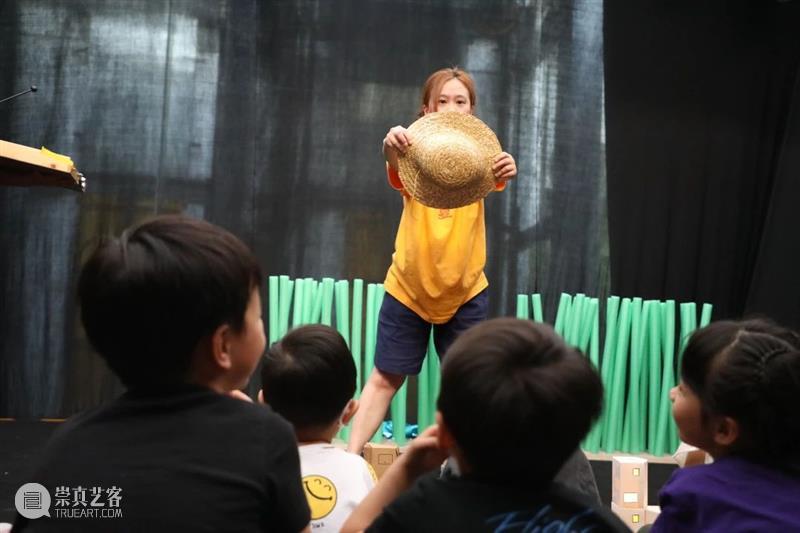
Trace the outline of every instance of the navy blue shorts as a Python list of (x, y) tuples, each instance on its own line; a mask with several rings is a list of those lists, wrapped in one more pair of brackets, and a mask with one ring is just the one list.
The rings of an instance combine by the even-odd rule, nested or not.
[(443, 324), (431, 324), (420, 317), (414, 312), (388, 293), (384, 297), (379, 316), (376, 347), (375, 366), (383, 372), (399, 375), (414, 375), (419, 374), (426, 354), (432, 326), (435, 346), (440, 359), (458, 335), (470, 327), (486, 319), (488, 314), (488, 291), (485, 289), (470, 300), (463, 304), (449, 321)]

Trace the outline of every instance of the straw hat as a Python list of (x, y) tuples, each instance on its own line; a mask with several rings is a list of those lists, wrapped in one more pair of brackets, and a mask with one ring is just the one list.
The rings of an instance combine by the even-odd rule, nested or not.
[(398, 159), (399, 175), (405, 189), (410, 195), (424, 205), (435, 208), (448, 209), (466, 206), (483, 198), (496, 187), (492, 166), (494, 158), (502, 151), (500, 143), (492, 130), (474, 115), (457, 112), (439, 112), (427, 114), (416, 121), (408, 128), (413, 144)]

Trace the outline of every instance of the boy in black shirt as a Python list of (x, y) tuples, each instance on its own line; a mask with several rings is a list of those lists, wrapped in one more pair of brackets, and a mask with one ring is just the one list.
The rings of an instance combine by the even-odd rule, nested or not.
[[(483, 322), (461, 335), (444, 356), (436, 425), (423, 432), (393, 465), (347, 521), (342, 531), (493, 531), (628, 531), (627, 527), (609, 511), (551, 480), (585, 435), (601, 411), (603, 388), (598, 374), (585, 357), (565, 344), (549, 326), (505, 317)], [(439, 478), (434, 471), (448, 455), (459, 466), (460, 478)]]
[(262, 276), (255, 257), (239, 239), (222, 229), (205, 222), (177, 216), (163, 216), (127, 230), (120, 237), (101, 244), (83, 268), (79, 282), (80, 313), (90, 342), (129, 390), (110, 404), (75, 416), (63, 425), (48, 445), (36, 474), (29, 481), (42, 484), (51, 494), (50, 516), (27, 520), (19, 515), (13, 531), (285, 531), (294, 533), (308, 527), (310, 515), (301, 485), (297, 448), (291, 426), (267, 408), (232, 398), (229, 394), (247, 383), (265, 348), (259, 291)]

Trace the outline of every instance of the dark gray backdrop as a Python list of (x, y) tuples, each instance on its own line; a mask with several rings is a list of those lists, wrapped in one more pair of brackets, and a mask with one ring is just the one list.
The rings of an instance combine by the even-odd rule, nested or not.
[(39, 92), (0, 106), (0, 139), (69, 154), (89, 180), (86, 194), (54, 189), (0, 187), (0, 416), (63, 416), (111, 397), (119, 386), (88, 346), (77, 318), (74, 294), (78, 266), (101, 234), (117, 233), (130, 224), (155, 213), (182, 212), (205, 218), (232, 230), (254, 248), (267, 273), (381, 282), (388, 266), (401, 207), (400, 197), (386, 185), (379, 145), (389, 127), (414, 121), (421, 83), (432, 70), (456, 64), (472, 72), (478, 87), (477, 115), (495, 129), (505, 149), (516, 156), (520, 176), (507, 191), (487, 199), (488, 263), (493, 315), (513, 314), (516, 292), (542, 292), (551, 318), (561, 290), (604, 296), (608, 278), (603, 132), (602, 5), (600, 1), (541, 1), (465, 2), (419, 1), (101, 1), (3, 1), (0, 16), (0, 95), (8, 95), (37, 83)]

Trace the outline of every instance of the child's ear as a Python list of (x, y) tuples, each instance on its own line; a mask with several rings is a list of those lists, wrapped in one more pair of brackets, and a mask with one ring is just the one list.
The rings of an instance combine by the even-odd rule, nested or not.
[(264, 400), (263, 389), (260, 389), (257, 396), (258, 403), (264, 404), (266, 403)]
[(735, 443), (739, 436), (739, 426), (737, 421), (730, 417), (720, 417), (714, 421), (714, 443), (720, 446), (728, 447)]
[(232, 331), (228, 324), (223, 324), (216, 329), (211, 336), (211, 353), (214, 364), (220, 368), (227, 370), (231, 368), (232, 362), (231, 358), (229, 337)]
[(351, 420), (358, 410), (360, 403), (357, 399), (351, 399), (346, 406), (342, 414), (341, 421), (344, 426)]
[(438, 427), (438, 431), (439, 447), (449, 452), (451, 450), (455, 447), (455, 441), (440, 411), (437, 410), (435, 414), (435, 420)]

